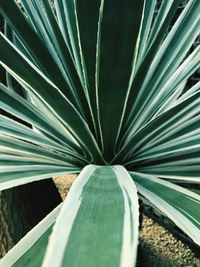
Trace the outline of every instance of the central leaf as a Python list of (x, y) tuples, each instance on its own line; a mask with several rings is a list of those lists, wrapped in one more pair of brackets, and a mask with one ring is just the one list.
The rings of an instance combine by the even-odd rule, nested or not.
[[(88, 266), (95, 266), (99, 267), (106, 266), (112, 267), (123, 266), (133, 266), (136, 256), (136, 249), (138, 233), (138, 203), (136, 187), (130, 176), (124, 167), (120, 166), (103, 166), (89, 165), (82, 171), (73, 185), (61, 211), (60, 215), (55, 225), (48, 249), (44, 266)], [(55, 253), (60, 256), (55, 259), (53, 255)], [(52, 255), (51, 251), (55, 251)]]
[[(91, 266), (95, 266), (96, 262), (100, 262), (103, 255), (105, 265), (111, 266), (116, 266), (119, 261), (121, 246), (122, 248), (122, 238), (121, 238), (123, 226), (123, 211), (124, 213), (123, 196), (114, 172), (111, 168), (103, 167), (96, 169), (83, 189), (81, 196), (81, 204), (76, 216), (69, 239), (65, 256), (64, 262), (68, 262), (68, 266), (79, 266), (75, 263), (81, 263), (86, 267), (88, 262)], [(89, 253), (97, 256), (94, 257), (89, 257)], [(110, 263), (110, 259), (114, 259), (112, 263)], [(112, 250), (108, 249), (112, 246)], [(83, 246), (79, 244), (85, 244)], [(106, 249), (107, 253), (104, 253)], [(88, 255), (87, 259), (85, 255)]]

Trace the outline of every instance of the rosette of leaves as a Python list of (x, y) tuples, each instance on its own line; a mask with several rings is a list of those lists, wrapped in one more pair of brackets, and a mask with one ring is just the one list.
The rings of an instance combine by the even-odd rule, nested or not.
[[(0, 262), (0, 266), (87, 266), (96, 266), (123, 267), (134, 266), (136, 261), (138, 237), (139, 213), (138, 197), (142, 195), (168, 217), (195, 242), (200, 246), (200, 196), (181, 185), (200, 182), (200, 81), (185, 91), (186, 80), (200, 67), (200, 46), (191, 51), (191, 47), (200, 32), (200, 0), (190, 0), (177, 19), (173, 20), (181, 0), (163, 0), (155, 17), (156, 0), (95, 0), (55, 0), (53, 8), (47, 0), (22, 0), (19, 7), (15, 1), (0, 0), (0, 11), (6, 22), (6, 30), (0, 36), (0, 59), (8, 74), (8, 86), (0, 84), (0, 108), (29, 124), (30, 128), (5, 116), (0, 115), (0, 190), (66, 173), (79, 173), (66, 200), (25, 236)], [(173, 21), (173, 27), (168, 30)]]

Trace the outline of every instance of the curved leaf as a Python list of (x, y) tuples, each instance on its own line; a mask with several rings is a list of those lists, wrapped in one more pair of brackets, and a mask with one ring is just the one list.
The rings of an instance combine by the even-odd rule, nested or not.
[(155, 177), (148, 176), (147, 174), (140, 174), (136, 172), (132, 172), (131, 175), (133, 179), (136, 183), (138, 191), (154, 205), (161, 211), (164, 213), (197, 244), (200, 245), (200, 215), (199, 211), (200, 207), (200, 196), (188, 190), (181, 187)]

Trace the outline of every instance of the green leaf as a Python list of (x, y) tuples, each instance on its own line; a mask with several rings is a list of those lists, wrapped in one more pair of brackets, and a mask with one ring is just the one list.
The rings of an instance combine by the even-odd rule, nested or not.
[(60, 151), (53, 150), (36, 145), (29, 142), (24, 141), (4, 135), (0, 135), (0, 190), (11, 188), (15, 186), (43, 179), (46, 179), (53, 176), (69, 173), (76, 173), (81, 170), (82, 162), (78, 161), (72, 157), (59, 152)]
[[(167, 21), (167, 16), (169, 16), (170, 12), (170, 8), (173, 12), (173, 9), (176, 10), (180, 2), (180, 1), (169, 0), (167, 1), (162, 1), (159, 10), (157, 10), (156, 18), (155, 19), (153, 23), (149, 38), (148, 39), (147, 47), (149, 47), (152, 42), (153, 41), (154, 41), (163, 25), (164, 24), (166, 23), (165, 27), (165, 31), (169, 25), (169, 22), (168, 23), (164, 22)], [(168, 20), (169, 21), (172, 17), (171, 15)]]
[[(86, 164), (105, 164), (105, 166), (89, 165), (81, 173), (73, 185), (60, 213), (47, 248), (47, 240), (53, 223), (39, 233), (23, 255), (22, 246), (15, 254), (15, 266), (36, 266), (54, 267), (58, 266), (105, 267), (132, 267), (136, 261), (138, 230), (138, 202), (135, 182), (141, 194), (168, 216), (199, 245), (200, 237), (199, 211), (200, 197), (174, 183), (200, 183), (200, 137), (199, 126), (200, 82), (196, 84), (186, 92), (187, 80), (199, 67), (199, 47), (189, 50), (199, 33), (200, 21), (200, 0), (189, 0), (178, 18), (174, 17), (182, 0), (163, 0), (157, 15), (155, 12), (156, 0), (114, 0), (82, 0), (21, 0), (20, 4), (15, 0), (0, 0), (0, 12), (12, 30), (8, 27), (5, 33), (0, 32), (0, 62), (8, 73), (9, 88), (0, 83), (0, 108), (21, 121), (27, 123), (31, 128), (0, 115), (0, 190), (66, 173), (79, 173)], [(13, 91), (16, 85), (25, 90), (28, 97), (24, 99)], [(124, 164), (112, 166), (108, 164)], [(125, 168), (131, 172), (132, 178)], [(42, 264), (46, 248), (46, 256)], [(50, 6), (55, 3), (55, 9)], [(26, 250), (26, 241), (23, 246)]]
[(154, 141), (154, 145), (158, 145), (168, 140), (169, 136), (173, 136), (178, 127), (182, 128), (182, 123), (188, 120), (191, 120), (194, 116), (198, 115), (199, 110), (200, 96), (200, 92), (197, 92), (190, 97), (165, 112), (151, 121), (145, 125), (137, 132), (124, 144), (124, 148), (120, 152), (118, 156), (122, 157), (123, 155), (127, 158), (132, 158), (134, 153), (138, 152), (145, 145)]
[(182, 94), (180, 98), (178, 99), (177, 100), (178, 103), (183, 101), (187, 98), (199, 91), (200, 91), (200, 81), (198, 82), (189, 89), (183, 94)]
[[(59, 131), (58, 130), (53, 122), (46, 119), (41, 112), (43, 110), (39, 111), (31, 102), (26, 101), (15, 93), (11, 91), (6, 87), (2, 84), (0, 84), (0, 100), (1, 108), (8, 112), (24, 121), (25, 121), (38, 128), (49, 134), (49, 137), (57, 140), (58, 143), (62, 142), (61, 143), (66, 146), (69, 147), (69, 145), (74, 148), (76, 147), (68, 137), (68, 136), (63, 134), (63, 130)], [(56, 120), (58, 120), (57, 117)], [(58, 126), (58, 124), (55, 125)]]
[(62, 206), (61, 204), (56, 208), (48, 215), (37, 225), (9, 251), (0, 261), (0, 266), (3, 267), (13, 266), (18, 267), (40, 267), (42, 263), (43, 259), (50, 235), (52, 231), (52, 228), (59, 213)]
[(0, 165), (0, 190), (3, 190), (26, 184), (28, 183), (45, 179), (49, 179), (49, 177), (53, 177), (66, 174), (79, 173), (81, 169), (73, 165), (69, 166), (58, 166), (44, 162), (43, 164), (38, 164), (38, 159), (26, 158), (21, 157), (21, 158), (5, 153), (10, 158), (6, 161), (5, 156), (0, 155), (1, 160), (3, 157), (2, 163), (5, 163), (3, 169)]
[[(42, 39), (35, 31), (32, 26), (27, 19), (24, 13), (17, 7), (15, 2), (13, 0), (8, 6), (6, 0), (5, 2), (1, 2), (0, 11), (5, 17), (32, 57), (34, 61), (46, 77), (51, 80), (76, 108), (87, 121), (92, 130), (93, 125), (90, 111), (84, 89), (82, 85), (76, 72), (76, 67), (73, 66), (73, 61), (71, 57), (70, 53), (68, 53), (68, 48), (66, 45), (62, 50), (66, 50), (62, 58), (64, 61), (64, 66), (68, 65), (67, 76), (63, 68), (63, 62), (61, 63), (56, 60), (58, 57), (56, 55), (52, 56), (50, 55), (56, 53), (60, 50), (57, 42), (57, 49), (51, 48), (52, 44), (48, 37), (48, 32), (42, 30)], [(39, 15), (39, 20), (43, 26), (44, 20), (49, 27), (49, 23), (44, 19), (45, 17), (41, 8), (36, 8), (33, 13)], [(54, 36), (54, 32), (52, 34), (55, 42), (59, 37)], [(38, 7), (42, 4), (38, 2), (37, 7)], [(29, 2), (28, 6), (32, 4)], [(29, 6), (30, 13), (32, 9), (31, 10)], [(46, 41), (42, 41), (43, 38)], [(71, 71), (68, 73), (69, 69)], [(49, 44), (49, 48), (47, 44)], [(53, 49), (53, 53), (51, 50)], [(67, 62), (65, 61), (67, 58)], [(71, 82), (73, 83), (71, 86)]]
[(65, 17), (65, 13), (63, 5), (63, 1), (57, 0), (55, 0), (55, 5), (56, 13), (58, 24), (59, 27), (62, 33), (63, 37), (64, 38), (67, 45), (68, 46), (71, 53), (73, 55), (72, 49), (70, 41), (69, 33), (67, 29), (67, 23)]
[[(6, 79), (8, 87), (17, 93), (22, 97), (26, 98), (26, 94), (25, 89), (24, 91), (22, 87), (9, 73), (8, 71), (6, 74)], [(17, 46), (18, 46), (19, 42), (16, 37), (14, 33), (10, 27), (9, 26), (7, 22), (5, 20), (4, 33), (5, 31), (5, 36), (13, 43)]]
[(25, 126), (24, 125), (13, 120), (5, 116), (0, 115), (0, 134), (2, 134), (20, 139), (25, 140), (32, 143), (42, 145), (42, 146), (61, 151), (64, 153), (74, 155), (76, 154), (72, 151), (68, 149), (57, 142), (52, 140), (49, 138), (45, 136), (38, 131), (37, 132), (30, 128)]
[(4, 135), (0, 135), (0, 145), (4, 150), (12, 151), (13, 153), (15, 152), (19, 154), (21, 153), (22, 156), (27, 156), (38, 157), (38, 159), (42, 159), (43, 158), (52, 162), (59, 162), (62, 164), (73, 164), (73, 158), (68, 155), (65, 154), (55, 150), (49, 149), (47, 147), (43, 147), (38, 145), (36, 145), (33, 143), (25, 142), (27, 141), (16, 139), (18, 138), (8, 136), (3, 134)]
[(191, 160), (179, 160), (172, 162), (160, 164), (150, 167), (142, 167), (137, 169), (137, 172), (147, 174), (153, 177), (156, 176), (160, 178), (162, 178), (170, 180), (173, 182), (180, 183), (200, 183), (200, 176), (199, 178), (200, 168), (199, 164), (200, 160), (200, 156), (195, 158)]
[[(29, 52), (32, 57), (44, 74), (48, 77), (62, 90), (68, 86), (65, 79), (61, 73), (56, 63), (52, 57), (49, 51), (46, 47), (29, 22), (22, 11), (16, 5), (15, 1), (8, 2), (3, 0), (1, 1), (0, 10), (1, 14), (5, 17), (14, 31), (18, 36)], [(73, 103), (77, 103), (75, 99), (72, 92), (67, 88), (65, 92), (69, 98)]]
[(80, 174), (74, 183), (65, 202), (55, 225), (48, 247), (43, 266), (53, 267), (60, 266), (83, 266), (91, 267), (95, 266), (100, 267), (104, 266), (115, 267), (126, 267), (133, 266), (136, 260), (136, 252), (138, 233), (138, 220), (139, 218), (137, 194), (135, 186), (127, 171), (121, 166), (102, 166), (88, 165)]
[[(83, 150), (91, 157), (91, 150), (96, 150), (97, 157), (101, 163), (102, 157), (95, 139), (87, 123), (81, 115), (63, 94), (48, 80), (37, 69), (15, 48), (12, 45), (3, 35), (0, 35), (0, 43), (2, 46), (0, 52), (1, 59), (4, 63), (9, 65), (8, 67), (18, 74), (22, 80), (28, 83), (30, 90), (39, 97), (42, 101), (46, 103), (49, 108), (68, 131), (72, 134), (75, 139), (78, 139), (79, 144), (83, 146)], [(8, 52), (9, 49), (9, 56), (5, 56), (3, 51)]]
[(143, 10), (144, 1), (138, 0), (127, 0), (122, 2), (121, 0), (115, 0), (114, 3), (109, 1), (104, 2), (103, 10), (99, 35), (101, 36), (98, 53), (99, 53), (98, 70), (97, 74), (99, 75), (98, 80), (97, 96), (103, 142), (104, 152), (104, 157), (109, 160), (111, 160), (113, 156), (117, 134), (120, 126), (122, 114), (129, 87), (129, 81), (131, 78), (132, 65), (134, 60), (135, 49), (137, 49), (137, 39), (140, 27)]
[[(96, 68), (98, 65), (98, 55), (99, 35), (98, 28), (101, 24), (100, 20), (101, 20), (103, 1), (98, 0), (94, 1), (91, 0), (87, 1), (76, 1), (77, 25), (79, 28), (79, 34), (83, 65), (85, 78), (85, 86), (87, 89), (88, 96), (91, 107), (92, 112), (95, 126), (95, 133), (100, 144), (101, 140), (101, 136), (98, 113), (98, 108), (96, 86), (96, 79), (98, 79), (96, 72)], [(101, 8), (99, 7), (101, 3)]]
[(189, 155), (195, 152), (197, 152), (200, 147), (200, 141), (199, 143), (200, 134), (197, 134), (190, 137), (186, 138), (186, 136), (182, 137), (177, 140), (178, 138), (170, 142), (165, 142), (164, 144), (156, 146), (155, 148), (149, 149), (142, 153), (137, 154), (137, 158), (140, 160), (147, 160), (148, 162), (161, 161), (164, 159), (168, 161), (170, 161), (171, 158), (175, 157), (183, 158), (181, 157), (187, 155), (185, 156), (189, 157)]
[(200, 196), (188, 190), (158, 178), (147, 175), (149, 174), (144, 174), (135, 172), (131, 172), (131, 175), (137, 186), (138, 191), (154, 205), (167, 216), (197, 244), (200, 245), (200, 215), (199, 211), (200, 207)]
[[(166, 35), (167, 29), (162, 33), (162, 39), (159, 38), (160, 33), (159, 33), (145, 57), (136, 75), (131, 88), (128, 101), (126, 112), (124, 119), (124, 128), (127, 129), (126, 134), (120, 137), (125, 138), (140, 128), (145, 121), (143, 118), (143, 114), (150, 103), (159, 92), (180, 64), (183, 61), (189, 50), (199, 33), (200, 21), (200, 17), (199, 13), (200, 7), (200, 2), (197, 0), (190, 0), (169, 33)], [(172, 19), (180, 1), (174, 1), (169, 11), (169, 16)], [(166, 22), (164, 22), (160, 30), (162, 32)], [(164, 35), (167, 36), (163, 42)]]
[(60, 16), (60, 21), (62, 24), (65, 35), (66, 37), (67, 35), (70, 41), (71, 51), (73, 54), (80, 77), (82, 77), (82, 80), (86, 79), (85, 78), (83, 63), (83, 59), (81, 51), (79, 35), (79, 30), (77, 22), (76, 6), (76, 2), (72, 0), (62, 0), (60, 1), (56, 1), (56, 8), (59, 12), (58, 13)]
[(142, 61), (144, 54), (148, 48), (147, 43), (148, 38), (150, 30), (151, 30), (151, 26), (154, 15), (154, 12), (156, 4), (156, 0), (154, 0), (150, 1), (146, 0), (144, 5), (143, 16), (141, 20), (142, 24), (141, 25), (141, 32), (139, 36), (139, 42), (138, 46), (139, 46), (137, 54), (137, 58), (136, 62), (137, 64), (136, 68), (137, 70)]
[(191, 114), (187, 114), (187, 113), (184, 115), (190, 115), (184, 119), (182, 123), (173, 128), (173, 125), (169, 125), (171, 131), (164, 130), (163, 134), (159, 134), (158, 133), (157, 138), (153, 138), (150, 142), (146, 142), (148, 143), (143, 145), (139, 150), (137, 154), (137, 152), (133, 153), (137, 156), (138, 155), (144, 155), (144, 153), (151, 153), (152, 150), (156, 152), (160, 150), (165, 149), (169, 146), (170, 147), (176, 145), (177, 145), (181, 142), (182, 143), (189, 138), (192, 138), (199, 135), (199, 129), (200, 115), (198, 115), (198, 105), (197, 108), (197, 115), (195, 112), (194, 116)]
[[(199, 58), (200, 52), (200, 46), (198, 46), (184, 61), (179, 67), (171, 76), (169, 79), (162, 87), (158, 87), (159, 91), (157, 91), (153, 94), (148, 102), (148, 104), (140, 117), (139, 122), (144, 124), (147, 121), (159, 115), (158, 109), (163, 106), (163, 105), (177, 87), (179, 91), (179, 85), (187, 81), (187, 80), (200, 66), (200, 62)], [(157, 115), (154, 115), (156, 112), (157, 111)]]
[[(38, 0), (28, 1), (28, 2), (23, 0), (22, 3), (27, 13), (30, 17), (32, 23), (38, 34), (41, 38), (53, 57), (55, 61), (62, 73), (63, 77), (65, 77), (66, 83), (70, 90), (74, 96), (82, 114), (86, 116), (89, 122), (91, 120), (90, 113), (84, 90), (84, 86), (79, 77), (77, 68), (67, 45), (64, 39), (60, 30), (56, 19), (50, 5), (46, 0), (42, 2), (43, 8)], [(66, 95), (66, 85), (58, 88)], [(68, 96), (71, 102), (76, 106), (72, 99)]]
[[(183, 94), (185, 87), (186, 89), (187, 80), (183, 80), (185, 81), (179, 83), (178, 85), (174, 87), (174, 91), (169, 93), (172, 93), (166, 96), (165, 101), (162, 101), (162, 105), (159, 106), (161, 107), (156, 107), (157, 110), (153, 116), (152, 119), (158, 116), (158, 114), (160, 114), (168, 110), (174, 106), (178, 104), (179, 100), (181, 103), (180, 98), (181, 94)], [(185, 100), (187, 98), (186, 96)]]

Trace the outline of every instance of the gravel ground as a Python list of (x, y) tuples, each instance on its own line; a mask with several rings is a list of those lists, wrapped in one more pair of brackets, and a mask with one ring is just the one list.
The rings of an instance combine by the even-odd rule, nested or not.
[(140, 266), (145, 266), (157, 267), (161, 266), (168, 267), (181, 267), (185, 266), (190, 267), (200, 267), (200, 252), (199, 257), (185, 244), (172, 235), (169, 231), (151, 219), (144, 215), (143, 215), (142, 225), (140, 233), (140, 254), (142, 258), (143, 263), (144, 264)]
[[(142, 225), (140, 230), (140, 234), (139, 245), (140, 243), (138, 258), (138, 267), (175, 267), (200, 267), (200, 250), (198, 256), (196, 252), (196, 254), (185, 244), (172, 235), (169, 231), (143, 214), (142, 215)], [(55, 177), (54, 181), (60, 192), (63, 199), (64, 199), (72, 184), (76, 177), (76, 175), (65, 175), (63, 176)]]

